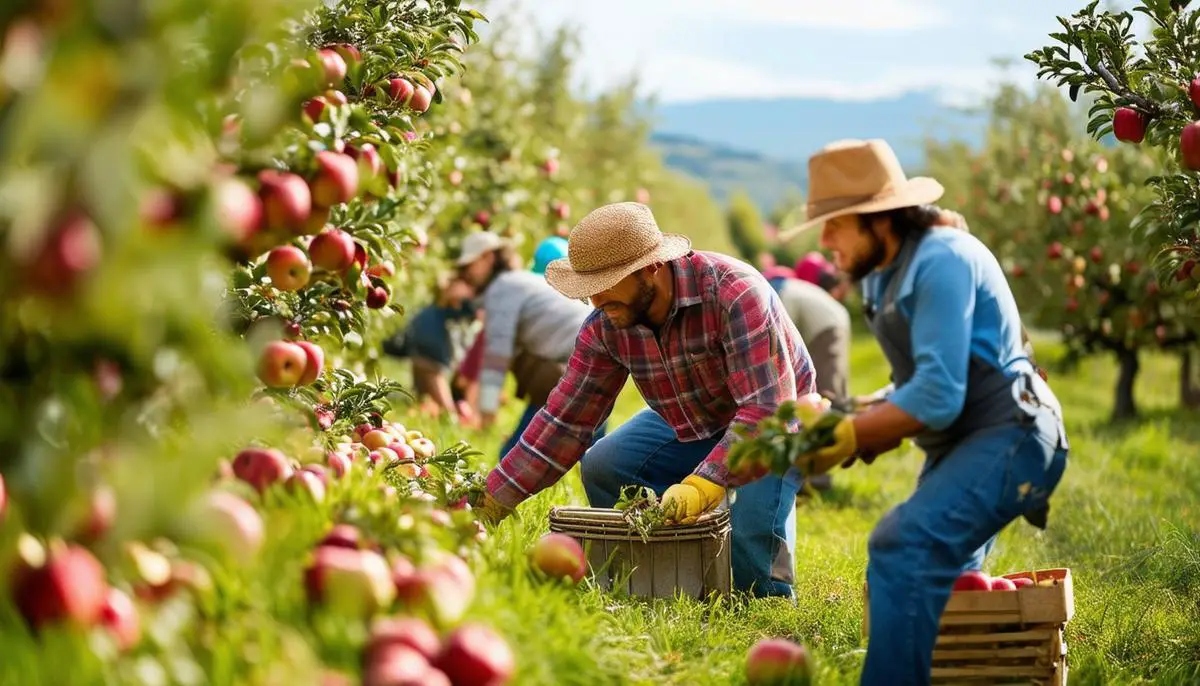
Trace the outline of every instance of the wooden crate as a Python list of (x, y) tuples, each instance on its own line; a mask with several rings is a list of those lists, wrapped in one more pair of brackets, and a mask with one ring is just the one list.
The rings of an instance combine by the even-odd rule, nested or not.
[(673, 598), (677, 591), (701, 600), (711, 595), (729, 595), (731, 587), (731, 527), (728, 509), (704, 515), (694, 524), (661, 527), (649, 533), (645, 541), (627, 525), (620, 511), (606, 508), (554, 507), (550, 513), (550, 530), (566, 534), (576, 539), (584, 547), (594, 579), (605, 590), (624, 591), (631, 595), (648, 598)]
[[(1066, 624), (1074, 615), (1073, 585), (1070, 569), (1048, 569), (1003, 575), (1008, 578), (1031, 578), (1039, 585), (1008, 591), (960, 591), (952, 593), (941, 618), (939, 635), (933, 652), (931, 680), (932, 684), (1031, 684), (1043, 686), (1065, 686), (1067, 674), (1067, 647), (1064, 634)], [(869, 609), (865, 608), (863, 631), (866, 636), (869, 628)]]

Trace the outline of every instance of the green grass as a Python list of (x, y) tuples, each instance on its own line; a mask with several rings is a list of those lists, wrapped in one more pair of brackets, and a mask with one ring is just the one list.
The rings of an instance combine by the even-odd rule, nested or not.
[[(806, 642), (817, 656), (821, 684), (856, 684), (866, 646), (860, 635), (867, 535), (882, 515), (911, 492), (922, 456), (907, 446), (867, 467), (837, 472), (833, 491), (798, 503), (797, 606), (776, 600), (720, 601), (709, 604), (687, 600), (650, 602), (612, 596), (586, 586), (577, 589), (533, 581), (526, 568), (525, 549), (547, 529), (548, 509), (555, 504), (586, 504), (576, 469), (554, 487), (529, 501), (497, 529), (487, 547), (488, 568), (482, 571), (476, 613), (502, 626), (518, 652), (520, 684), (741, 684), (745, 650), (762, 636), (785, 635)], [(1050, 378), (1067, 411), (1072, 451), (1068, 470), (1053, 502), (1049, 531), (1042, 533), (1020, 520), (1006, 528), (986, 566), (991, 573), (1062, 566), (1073, 569), (1077, 613), (1067, 627), (1071, 684), (1197, 683), (1200, 679), (1200, 428), (1197, 416), (1176, 411), (1178, 363), (1170, 358), (1148, 357), (1136, 388), (1144, 415), (1140, 422), (1114, 425), (1108, 421), (1115, 369), (1107, 359), (1088, 360), (1076, 371)], [(888, 371), (872, 340), (860, 334), (852, 352), (853, 391), (866, 392), (886, 382)], [(468, 437), (493, 462), (503, 433), (511, 429), (522, 407), (513, 402), (492, 432)], [(644, 405), (631, 383), (619, 398), (612, 422), (613, 428)], [(1058, 352), (1050, 342), (1040, 344), (1039, 357), (1051, 360)]]

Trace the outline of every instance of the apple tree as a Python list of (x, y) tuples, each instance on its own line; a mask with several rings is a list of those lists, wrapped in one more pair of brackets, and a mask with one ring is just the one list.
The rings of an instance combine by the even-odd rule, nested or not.
[(1137, 415), (1133, 387), (1139, 364), (1139, 351), (1146, 349), (1185, 350), (1196, 341), (1196, 320), (1186, 316), (1188, 288), (1176, 282), (1160, 283), (1150, 266), (1155, 251), (1129, 229), (1153, 196), (1144, 181), (1159, 170), (1161, 162), (1148, 151), (1129, 147), (1111, 148), (1083, 134), (1078, 128), (1079, 110), (1053, 89), (1042, 88), (1029, 95), (1014, 85), (1004, 86), (990, 103), (990, 127), (981, 149), (973, 150), (961, 143), (930, 143), (930, 172), (947, 185), (947, 204), (962, 210), (971, 228), (997, 255), (1007, 271), (1028, 327), (1060, 331), (1067, 349), (1067, 363), (1098, 353), (1115, 355), (1120, 367), (1113, 407), (1114, 418)]

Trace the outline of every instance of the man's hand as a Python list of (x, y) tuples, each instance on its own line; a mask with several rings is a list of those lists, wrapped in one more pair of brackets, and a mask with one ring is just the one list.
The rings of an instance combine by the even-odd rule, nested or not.
[(663, 495), (661, 503), (668, 523), (688, 524), (696, 522), (700, 516), (716, 508), (725, 496), (725, 488), (696, 475), (689, 475), (681, 483), (670, 486)]
[(511, 510), (494, 499), (490, 493), (485, 492), (479, 504), (473, 508), (480, 520), (489, 525), (493, 525), (497, 524), (513, 512)]
[[(798, 456), (793, 464), (807, 476), (816, 476), (826, 472), (854, 456), (857, 450), (857, 440), (852, 417), (847, 416), (836, 425), (833, 432), (835, 442), (830, 446)], [(803, 425), (807, 427), (818, 423), (830, 407), (829, 401), (816, 394), (809, 394), (798, 399), (796, 407), (797, 415)]]

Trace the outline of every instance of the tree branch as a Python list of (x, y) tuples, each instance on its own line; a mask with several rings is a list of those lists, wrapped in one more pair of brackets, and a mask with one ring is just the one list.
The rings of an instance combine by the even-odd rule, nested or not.
[(1109, 88), (1113, 92), (1132, 101), (1138, 109), (1148, 116), (1159, 116), (1162, 112), (1162, 108), (1155, 102), (1145, 98), (1125, 87), (1121, 83), (1101, 62), (1089, 65), (1098, 74)]

